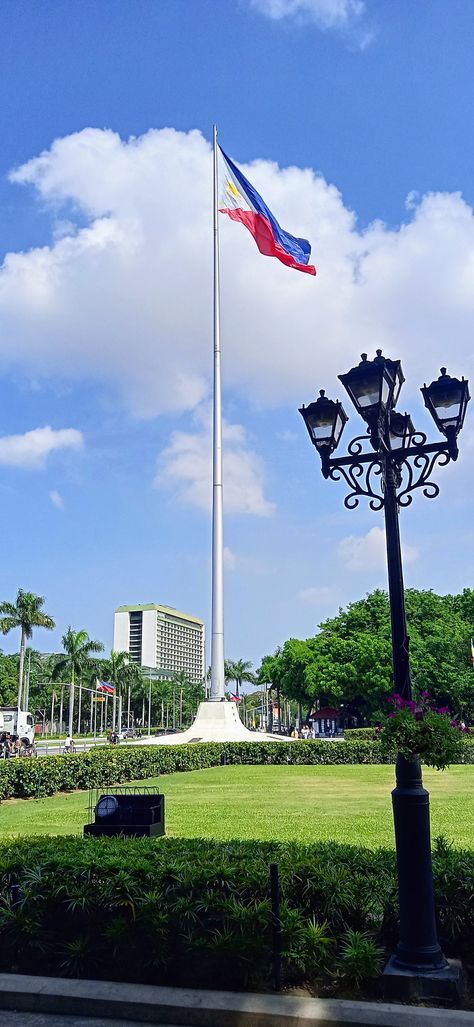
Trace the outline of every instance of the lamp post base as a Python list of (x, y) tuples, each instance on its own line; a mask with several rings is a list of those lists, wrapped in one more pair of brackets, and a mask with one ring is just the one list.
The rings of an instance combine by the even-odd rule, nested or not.
[(409, 1002), (417, 1001), (435, 1003), (459, 1008), (463, 1002), (464, 989), (463, 972), (461, 962), (455, 959), (447, 961), (447, 965), (441, 969), (429, 971), (402, 969), (397, 963), (396, 956), (392, 956), (384, 969), (382, 983), (384, 1000), (388, 1001)]

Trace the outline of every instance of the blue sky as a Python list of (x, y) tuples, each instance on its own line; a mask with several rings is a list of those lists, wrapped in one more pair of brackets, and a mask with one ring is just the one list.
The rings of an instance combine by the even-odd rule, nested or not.
[[(3, 0), (0, 10), (0, 66), (2, 74), (0, 200), (0, 357), (0, 526), (2, 541), (2, 597), (13, 598), (19, 586), (46, 595), (46, 609), (58, 620), (55, 635), (37, 632), (36, 646), (56, 649), (69, 623), (112, 645), (113, 608), (122, 603), (160, 601), (201, 616), (210, 625), (209, 411), (211, 362), (211, 133), (216, 120), (224, 149), (241, 164), (286, 230), (309, 237), (319, 274), (314, 280), (259, 255), (243, 227), (221, 225), (223, 361), (226, 429), (226, 655), (257, 661), (292, 634), (305, 638), (326, 615), (385, 581), (381, 519), (366, 509), (345, 511), (342, 487), (324, 483), (296, 408), (320, 389), (341, 397), (337, 374), (380, 345), (389, 356), (402, 358), (407, 378), (403, 396), (417, 426), (427, 425), (418, 388), (446, 363), (450, 372), (472, 377), (474, 292), (472, 5), (460, 0), (398, 0), (110, 0), (70, 2)], [(473, 585), (471, 482), (474, 457), (473, 417), (468, 414), (458, 464), (438, 473), (442, 496), (432, 504), (418, 497), (402, 517), (407, 584), (449, 592)], [(345, 441), (360, 431), (354, 414), (346, 428)]]

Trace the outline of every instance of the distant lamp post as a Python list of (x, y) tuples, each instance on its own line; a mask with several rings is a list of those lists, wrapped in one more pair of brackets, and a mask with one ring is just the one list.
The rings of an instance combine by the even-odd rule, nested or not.
[[(348, 418), (340, 402), (328, 399), (322, 391), (318, 400), (300, 410), (312, 442), (320, 454), (323, 477), (336, 481), (343, 480), (350, 490), (343, 501), (349, 510), (357, 507), (361, 498), (366, 498), (372, 511), (384, 510), (391, 623), (394, 691), (409, 701), (412, 697), (399, 526), (399, 508), (410, 505), (414, 490), (421, 488), (426, 499), (439, 495), (439, 486), (431, 479), (434, 469), (458, 458), (457, 437), (463, 425), (469, 396), (468, 381), (450, 377), (442, 367), (439, 379), (421, 389), (424, 401), (444, 439), (429, 443), (425, 434), (415, 430), (410, 415), (395, 410), (404, 378), (400, 360), (387, 360), (378, 349), (376, 356), (371, 362), (364, 353), (359, 364), (339, 377), (356, 409), (367, 425), (367, 433), (351, 440), (346, 456), (333, 456)], [(428, 793), (423, 787), (419, 759), (410, 760), (398, 754), (396, 768), (396, 787), (392, 793), (397, 859), (400, 912), (400, 935), (398, 947), (385, 969), (385, 990), (387, 997), (458, 1000), (461, 987), (461, 967), (447, 962), (437, 938), (432, 874)]]

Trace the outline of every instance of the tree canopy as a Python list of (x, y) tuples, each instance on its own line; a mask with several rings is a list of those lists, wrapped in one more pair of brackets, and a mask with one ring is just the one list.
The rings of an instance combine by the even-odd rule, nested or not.
[(241, 659), (237, 661), (225, 660), (225, 674), (226, 682), (231, 681), (235, 682), (236, 688), (236, 695), (239, 696), (241, 687), (243, 682), (255, 683), (255, 676), (252, 672), (252, 662)]
[(42, 610), (45, 598), (19, 588), (15, 603), (4, 601), (0, 603), (0, 630), (4, 635), (17, 627), (21, 628), (20, 652), (17, 702), (19, 707), (22, 705), (23, 694), (24, 663), (26, 640), (32, 638), (33, 627), (43, 627), (49, 630), (54, 629), (55, 623), (51, 616)]
[[(322, 623), (317, 634), (305, 640), (290, 638), (271, 656), (263, 657), (258, 679), (279, 685), (283, 695), (301, 702), (308, 712), (319, 701), (320, 705), (343, 706), (348, 715), (356, 716), (362, 722), (376, 721), (385, 709), (387, 695), (392, 691), (391, 635), (388, 596), (383, 590), (376, 590)], [(471, 663), (470, 641), (474, 634), (474, 591), (466, 588), (461, 595), (440, 596), (431, 591), (408, 589), (405, 594), (413, 684), (415, 695), (427, 690), (438, 705), (448, 705), (452, 712), (474, 722), (474, 669)]]
[(85, 673), (94, 655), (104, 649), (103, 644), (99, 641), (90, 640), (88, 633), (83, 629), (75, 632), (70, 626), (62, 639), (64, 650), (64, 655), (59, 657), (56, 661), (53, 672), (53, 680), (59, 680), (65, 676), (69, 677), (70, 683), (69, 724), (68, 729), (71, 735), (73, 731), (75, 678)]

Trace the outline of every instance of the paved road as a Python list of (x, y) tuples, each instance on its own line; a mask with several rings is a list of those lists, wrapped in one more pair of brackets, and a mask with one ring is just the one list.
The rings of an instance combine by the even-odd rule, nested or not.
[[(117, 1020), (115, 1019), (52, 1014), (40, 1013), (31, 1013), (4, 1011), (0, 1011), (0, 1027), (139, 1027), (143, 1027), (143, 1021)], [(171, 1025), (161, 1025), (161, 1027), (171, 1027)]]
[[(64, 743), (52, 742), (46, 743), (40, 742), (37, 746), (38, 755), (53, 755), (62, 754)], [(103, 739), (97, 739), (95, 743), (92, 739), (90, 740), (80, 740), (75, 743), (76, 747), (76, 752), (80, 753), (91, 750), (90, 748), (107, 746), (109, 744)], [(131, 747), (137, 743), (133, 740), (129, 739), (119, 743), (120, 747)], [(147, 741), (145, 737), (142, 737), (141, 742)], [(151, 736), (152, 741), (157, 736)]]
[[(56, 755), (62, 753), (64, 744), (63, 742), (57, 742), (53, 741), (48, 743), (37, 743), (37, 747), (38, 755)], [(106, 741), (98, 738), (96, 742), (92, 740), (81, 740), (76, 743), (76, 751), (79, 752), (89, 751), (92, 747), (107, 745)]]
[[(51, 742), (41, 742), (37, 743), (37, 748), (38, 756), (47, 756), (63, 754), (64, 750), (64, 743), (53, 741)], [(76, 753), (88, 752), (91, 748), (108, 746), (109, 743), (103, 738), (98, 738), (94, 743), (94, 739), (88, 740), (80, 740), (76, 743)], [(123, 740), (119, 743), (121, 747), (132, 747), (137, 744), (142, 744), (147, 741), (147, 736), (143, 736), (139, 742), (129, 739)], [(150, 740), (152, 741), (159, 736), (151, 735)]]

